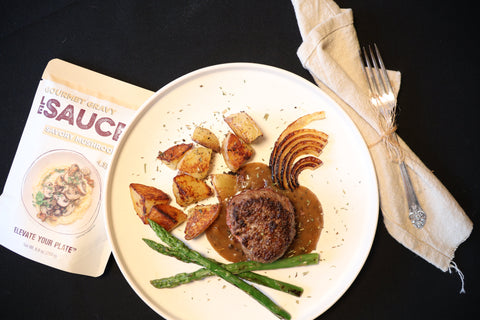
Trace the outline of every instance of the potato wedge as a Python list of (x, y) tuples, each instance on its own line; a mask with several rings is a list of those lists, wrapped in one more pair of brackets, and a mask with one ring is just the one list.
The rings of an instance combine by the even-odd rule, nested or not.
[(181, 210), (170, 205), (166, 204), (157, 204), (159, 205), (154, 205), (151, 209), (150, 213), (147, 215), (149, 219), (155, 222), (164, 228), (168, 231), (170, 231), (183, 222), (187, 219), (187, 215)]
[(147, 216), (151, 209), (155, 205), (161, 205), (170, 203), (170, 198), (167, 194), (160, 190), (154, 187), (136, 183), (130, 183), (129, 188), (131, 197), (134, 207), (135, 211), (142, 221), (146, 224), (148, 223)]
[(183, 157), (178, 164), (177, 167), (180, 173), (187, 174), (192, 176), (198, 179), (203, 179), (207, 176), (210, 166), (212, 151), (211, 149), (204, 147), (198, 146), (187, 151)]
[(233, 174), (228, 174), (223, 173), (223, 174), (211, 174), (211, 180), (215, 190), (217, 198), (221, 201), (226, 199), (234, 195), (236, 191), (236, 184), (237, 176)]
[(245, 112), (241, 110), (241, 112), (233, 114), (229, 116), (224, 118), (224, 120), (238, 137), (240, 138), (248, 144), (252, 143), (255, 140), (259, 137), (263, 135), (262, 131), (251, 117)]
[(208, 129), (201, 127), (196, 127), (192, 135), (192, 140), (203, 146), (212, 150), (216, 152), (220, 152), (220, 144), (218, 139), (216, 135)]
[(196, 178), (186, 174), (181, 174), (173, 177), (173, 192), (177, 202), (180, 206), (184, 207), (208, 198), (213, 195), (213, 190), (207, 185), (205, 181)]
[(229, 132), (223, 141), (222, 146), (221, 153), (228, 168), (234, 172), (238, 170), (241, 166), (251, 158), (254, 152), (253, 148), (235, 135), (235, 134)]
[(188, 144), (182, 143), (183, 144), (178, 144), (171, 147), (164, 151), (160, 151), (157, 157), (160, 160), (170, 168), (174, 170), (177, 168), (177, 165), (181, 159), (182, 159), (186, 152), (193, 148), (193, 143)]
[(185, 239), (190, 240), (195, 238), (205, 231), (213, 222), (218, 216), (220, 211), (220, 204), (210, 204), (208, 205), (198, 205), (190, 209), (189, 211), (185, 229)]

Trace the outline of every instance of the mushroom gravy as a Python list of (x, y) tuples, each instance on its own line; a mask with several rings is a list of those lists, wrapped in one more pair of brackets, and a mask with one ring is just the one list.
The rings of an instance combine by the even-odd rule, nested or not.
[(296, 222), (296, 235), (292, 243), (284, 256), (288, 257), (311, 252), (315, 249), (323, 226), (323, 213), (321, 205), (315, 194), (305, 187), (301, 186), (293, 191), (283, 190), (278, 189), (272, 182), (270, 169), (266, 164), (260, 163), (249, 163), (242, 167), (236, 174), (232, 174), (227, 178), (231, 180), (231, 187), (222, 189), (217, 195), (221, 204), (221, 210), (218, 217), (206, 231), (207, 238), (215, 250), (225, 259), (234, 262), (245, 261), (246, 258), (239, 243), (234, 238), (231, 234), (226, 222), (226, 205), (230, 197), (246, 189), (256, 189), (265, 187), (269, 187), (289, 198), (295, 208)]
[(47, 170), (42, 177), (32, 196), (34, 205), (38, 211), (37, 216), (42, 222), (46, 222), (53, 226), (61, 224), (64, 225), (70, 224), (82, 218), (84, 213), (91, 203), (92, 195), (92, 191), (94, 187), (94, 181), (90, 176), (90, 170), (87, 168), (81, 168), (75, 163), (68, 166), (58, 167)]

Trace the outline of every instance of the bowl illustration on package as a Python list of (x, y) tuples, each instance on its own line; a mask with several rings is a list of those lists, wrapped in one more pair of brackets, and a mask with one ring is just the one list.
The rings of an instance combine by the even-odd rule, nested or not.
[(64, 234), (78, 234), (87, 231), (93, 223), (98, 213), (101, 194), (101, 181), (97, 170), (84, 156), (77, 152), (69, 150), (53, 150), (43, 154), (34, 161), (25, 175), (22, 192), (23, 202), (30, 216), (38, 223), (49, 230)]

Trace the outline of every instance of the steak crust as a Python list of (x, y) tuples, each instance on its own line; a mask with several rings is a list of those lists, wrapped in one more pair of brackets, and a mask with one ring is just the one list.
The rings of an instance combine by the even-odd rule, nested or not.
[(295, 217), (295, 208), (287, 197), (276, 192), (270, 188), (263, 188), (254, 190), (246, 190), (236, 195), (229, 200), (226, 210), (226, 222), (233, 236), (239, 241), (246, 256), (250, 260), (266, 263), (274, 261), (282, 257), (293, 240), (296, 234)]

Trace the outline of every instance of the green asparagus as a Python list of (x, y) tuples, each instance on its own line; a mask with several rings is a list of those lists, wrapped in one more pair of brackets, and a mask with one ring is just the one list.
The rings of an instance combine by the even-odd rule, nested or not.
[[(303, 292), (303, 288), (264, 276), (249, 271), (262, 270), (269, 270), (314, 264), (318, 264), (320, 256), (316, 253), (311, 253), (283, 259), (270, 263), (261, 263), (253, 261), (247, 261), (223, 265), (226, 269), (244, 279), (275, 289), (300, 297)], [(174, 287), (197, 280), (200, 280), (215, 274), (207, 269), (203, 268), (191, 273), (180, 273), (171, 277), (159, 279), (151, 280), (151, 284), (157, 288), (170, 288)], [(185, 262), (191, 262), (179, 256), (177, 252), (171, 250), (167, 247), (154, 241), (147, 239), (143, 239), (151, 248), (163, 254), (176, 257), (178, 259)]]
[(260, 291), (253, 286), (244, 281), (217, 263), (203, 256), (198, 252), (190, 249), (181, 241), (169, 233), (162, 227), (153, 221), (149, 220), (150, 225), (160, 239), (172, 249), (180, 252), (191, 261), (200, 265), (208, 269), (218, 276), (234, 285), (248, 294), (281, 319), (291, 319), (291, 315), (287, 311), (276, 304)]

